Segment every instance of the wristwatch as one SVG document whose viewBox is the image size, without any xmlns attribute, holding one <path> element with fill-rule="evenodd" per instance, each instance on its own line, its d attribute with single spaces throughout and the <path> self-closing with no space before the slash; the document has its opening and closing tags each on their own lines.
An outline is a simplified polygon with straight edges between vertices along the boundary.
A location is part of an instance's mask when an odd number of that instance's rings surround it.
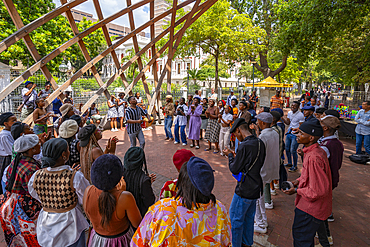
<svg viewBox="0 0 370 247">
<path fill-rule="evenodd" d="M 295 189 L 295 193 L 297 193 L 297 188 L 298 190 L 297 186 Z"/>
</svg>

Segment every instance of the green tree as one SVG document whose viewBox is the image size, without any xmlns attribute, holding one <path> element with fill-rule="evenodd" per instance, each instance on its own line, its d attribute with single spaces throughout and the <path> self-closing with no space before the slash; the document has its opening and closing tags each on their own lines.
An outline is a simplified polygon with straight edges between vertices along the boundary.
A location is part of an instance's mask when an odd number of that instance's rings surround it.
<svg viewBox="0 0 370 247">
<path fill-rule="evenodd" d="M 242 57 L 245 57 L 261 49 L 260 41 L 264 39 L 265 33 L 262 29 L 253 26 L 251 19 L 244 14 L 240 14 L 230 6 L 230 3 L 225 0 L 219 0 L 196 21 L 187 29 L 177 51 L 176 56 L 187 57 L 190 55 L 195 55 L 199 56 L 199 48 L 203 54 L 210 54 L 214 59 L 216 89 L 220 84 L 219 63 L 221 59 L 228 61 L 235 61 Z M 162 43 L 167 41 L 168 37 L 163 39 Z"/>
<path fill-rule="evenodd" d="M 107 48 L 107 44 L 101 29 L 98 29 L 90 34 L 83 38 L 84 43 L 91 58 L 94 58 Z M 72 65 L 76 71 L 83 67 L 87 63 L 77 43 L 71 47 L 70 56 L 65 59 L 70 60 Z M 96 23 L 86 19 L 87 18 L 83 18 L 82 22 L 76 23 L 79 30 L 81 32 L 85 30 L 90 27 Z M 102 64 L 103 59 L 94 65 L 100 73 L 101 72 Z"/>
<path fill-rule="evenodd" d="M 43 25 L 29 34 L 37 50 L 42 57 L 46 55 L 63 43 L 69 40 L 72 34 L 72 31 L 65 17 L 63 16 L 58 16 Z M 47 13 L 55 8 L 55 4 L 50 0 L 23 1 L 19 0 L 13 0 L 14 4 L 25 26 L 26 25 Z M 14 66 L 20 61 L 25 66 L 30 66 L 35 63 L 27 48 L 22 40 L 20 40 L 0 54 L 0 60 L 6 63 Z M 17 30 L 2 0 L 0 2 L 0 40 L 3 40 L 12 34 Z M 50 71 L 56 71 L 58 67 L 62 62 L 63 56 L 60 55 L 47 64 Z M 63 53 L 64 56 L 69 57 L 71 48 Z"/>
<path fill-rule="evenodd" d="M 188 70 L 189 80 L 192 80 L 194 85 L 197 85 L 197 81 L 204 81 L 206 79 L 206 75 L 203 70 L 197 69 L 190 69 Z M 187 81 L 188 77 L 185 77 L 184 80 L 185 84 Z"/>
</svg>

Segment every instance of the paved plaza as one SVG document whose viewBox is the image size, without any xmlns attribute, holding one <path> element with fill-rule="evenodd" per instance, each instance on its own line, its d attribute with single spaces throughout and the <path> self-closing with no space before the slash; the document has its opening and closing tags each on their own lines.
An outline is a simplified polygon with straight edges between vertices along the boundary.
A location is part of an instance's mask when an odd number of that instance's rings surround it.
<svg viewBox="0 0 370 247">
<path fill-rule="evenodd" d="M 370 246 L 370 166 L 361 165 L 353 163 L 347 157 L 355 151 L 354 140 L 346 139 L 342 139 L 345 148 L 343 165 L 340 171 L 340 181 L 339 185 L 333 192 L 333 210 L 335 221 L 330 223 L 330 228 L 334 241 L 334 246 Z M 150 130 L 144 131 L 146 141 L 145 152 L 149 171 L 157 175 L 157 180 L 153 185 L 156 196 L 164 182 L 170 179 L 176 178 L 178 174 L 172 163 L 172 157 L 176 150 L 183 148 L 183 145 L 175 145 L 171 142 L 164 141 L 165 135 L 163 126 L 158 126 Z M 278 195 L 273 196 L 274 206 L 274 210 L 267 210 L 267 214 L 269 226 L 267 234 L 255 234 L 255 246 L 293 246 L 291 229 L 294 216 L 294 195 L 290 196 L 284 194 L 278 190 Z M 208 161 L 215 171 L 215 187 L 213 191 L 217 199 L 221 201 L 229 209 L 236 182 L 229 172 L 227 159 L 211 152 L 204 151 L 206 142 L 201 141 L 201 150 L 191 149 L 194 154 Z M 104 131 L 103 138 L 100 142 L 104 150 L 106 142 L 109 138 L 116 135 L 119 139 L 116 154 L 122 158 L 130 145 L 127 132 L 116 132 Z M 300 173 L 288 173 L 288 180 L 296 179 Z M 0 247 L 7 246 L 3 237 L 1 234 Z M 184 148 L 190 149 L 189 145 Z"/>
</svg>

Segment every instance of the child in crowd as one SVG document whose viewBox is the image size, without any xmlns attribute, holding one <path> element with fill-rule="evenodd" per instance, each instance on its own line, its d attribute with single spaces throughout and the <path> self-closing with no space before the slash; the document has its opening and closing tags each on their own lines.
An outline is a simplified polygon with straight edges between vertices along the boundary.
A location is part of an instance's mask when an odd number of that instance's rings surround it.
<svg viewBox="0 0 370 247">
<path fill-rule="evenodd" d="M 180 170 L 183 164 L 188 161 L 191 157 L 195 156 L 190 150 L 182 149 L 181 150 L 177 150 L 173 157 L 173 163 L 175 166 L 177 171 L 180 172 Z M 177 177 L 176 179 L 167 181 L 163 186 L 160 192 L 160 199 L 169 198 L 176 196 L 177 190 L 178 190 L 176 186 L 177 182 Z"/>
<path fill-rule="evenodd" d="M 35 100 L 36 105 L 36 109 L 33 112 L 33 120 L 35 124 L 33 129 L 36 135 L 37 134 L 46 133 L 48 132 L 47 121 L 50 116 L 54 116 L 52 112 L 48 112 L 44 109 L 45 105 L 44 99 L 40 98 L 39 98 Z"/>
<path fill-rule="evenodd" d="M 11 134 L 11 128 L 12 126 L 17 120 L 16 116 L 12 113 L 11 112 L 7 112 L 0 115 L 0 125 L 5 127 L 0 133 L 0 179 L 1 177 L 2 179 L 5 168 L 11 163 L 12 157 L 12 150 L 14 142 L 14 140 Z M 1 188 L 0 193 L 5 189 L 6 188 Z"/>
<path fill-rule="evenodd" d="M 232 109 L 230 106 L 226 105 L 224 108 L 224 111 L 222 115 L 220 113 L 218 116 L 218 123 L 222 124 L 221 125 L 219 140 L 221 142 L 219 143 L 220 149 L 220 155 L 224 157 L 223 150 L 230 147 L 230 125 L 233 120 L 233 115 L 229 113 L 233 110 Z"/>
<path fill-rule="evenodd" d="M 109 154 L 105 154 L 96 159 L 91 168 L 91 175 L 92 185 L 85 190 L 84 199 L 84 209 L 93 226 L 88 246 L 91 247 L 109 247 L 114 246 L 129 247 L 132 236 L 134 232 L 133 229 L 138 227 L 142 219 L 140 212 L 136 204 L 135 199 L 131 193 L 127 191 L 125 181 L 123 178 L 123 168 L 121 160 L 114 155 Z"/>
<path fill-rule="evenodd" d="M 304 155 L 301 175 L 297 180 L 292 181 L 293 187 L 283 192 L 289 195 L 297 193 L 295 203 L 296 207 L 294 221 L 292 229 L 294 242 L 294 246 L 314 246 L 314 240 L 315 234 L 319 229 L 321 225 L 330 215 L 332 211 L 332 184 L 330 167 L 326 152 L 318 145 L 317 141 L 323 134 L 323 129 L 317 119 L 312 119 L 301 124 L 297 136 L 297 142 L 306 146 L 297 152 Z"/>
<path fill-rule="evenodd" d="M 31 196 L 41 202 L 42 208 L 37 221 L 37 240 L 40 245 L 44 247 L 65 246 L 75 247 L 86 246 L 85 235 L 85 230 L 90 226 L 78 207 L 82 208 L 84 191 L 89 186 L 89 182 L 86 180 L 81 172 L 77 172 L 65 163 L 69 160 L 70 153 L 67 141 L 61 138 L 55 138 L 46 142 L 43 146 L 42 169 L 34 173 L 28 183 L 28 189 Z"/>
</svg>

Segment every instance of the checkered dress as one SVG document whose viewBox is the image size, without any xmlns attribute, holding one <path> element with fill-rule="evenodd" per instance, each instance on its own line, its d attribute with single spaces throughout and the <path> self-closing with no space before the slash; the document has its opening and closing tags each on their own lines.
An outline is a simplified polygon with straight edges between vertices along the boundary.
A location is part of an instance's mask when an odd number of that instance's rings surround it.
<svg viewBox="0 0 370 247">
<path fill-rule="evenodd" d="M 76 163 L 80 163 L 80 154 L 77 148 L 77 143 L 78 145 L 79 140 L 75 139 L 71 141 L 69 145 L 70 154 L 68 162 L 65 164 L 71 166 Z"/>
<path fill-rule="evenodd" d="M 205 139 L 213 143 L 219 142 L 219 138 L 221 125 L 219 124 L 217 119 L 209 119 L 205 135 Z"/>
<path fill-rule="evenodd" d="M 74 176 L 76 172 L 68 169 L 60 171 L 49 171 L 45 168 L 37 172 L 35 176 L 33 186 L 42 204 L 44 211 L 48 212 L 59 213 L 67 212 L 75 207 L 77 203 L 78 197 L 73 186 L 73 182 Z"/>
<path fill-rule="evenodd" d="M 12 188 L 11 193 L 16 193 L 22 195 L 27 195 L 29 194 L 28 189 L 28 183 L 30 179 L 35 172 L 41 168 L 40 164 L 34 159 L 30 157 L 22 156 L 21 160 L 16 169 L 17 169 L 15 180 Z M 7 172 L 7 181 L 9 181 L 13 170 L 14 164 L 14 159 L 11 163 Z"/>
</svg>

